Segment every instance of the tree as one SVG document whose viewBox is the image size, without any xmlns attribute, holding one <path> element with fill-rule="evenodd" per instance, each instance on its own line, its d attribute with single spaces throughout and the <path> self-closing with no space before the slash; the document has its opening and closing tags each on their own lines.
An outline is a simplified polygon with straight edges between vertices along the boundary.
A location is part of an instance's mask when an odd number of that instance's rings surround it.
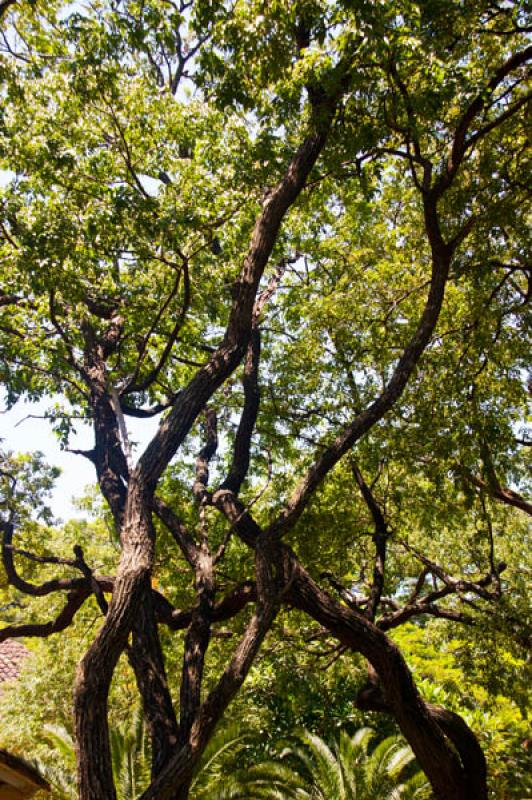
<svg viewBox="0 0 532 800">
<path fill-rule="evenodd" d="M 477 740 L 458 714 L 425 703 L 389 630 L 425 614 L 467 624 L 503 603 L 505 564 L 497 560 L 497 529 L 513 517 L 496 505 L 529 513 L 522 466 L 525 345 L 522 333 L 531 283 L 525 255 L 526 83 L 528 22 L 519 4 L 483 2 L 299 3 L 115 2 L 101 0 L 90 5 L 3 3 L 1 164 L 15 175 L 3 191 L 0 371 L 11 405 L 21 396 L 63 398 L 49 414 L 66 446 L 74 419 L 81 417 L 94 426 L 94 448 L 79 454 L 92 462 L 122 549 L 114 575 L 100 576 L 76 546 L 73 560 L 36 555 L 13 546 L 21 503 L 8 496 L 2 521 L 4 573 L 15 590 L 37 597 L 66 591 L 65 607 L 51 623 L 8 624 L 0 636 L 45 636 L 65 629 L 89 596 L 97 598 L 103 623 L 79 665 L 73 701 L 80 800 L 115 799 L 107 712 L 110 684 L 122 652 L 133 666 L 151 741 L 152 782 L 141 798 L 187 798 L 194 768 L 246 676 L 282 607 L 299 609 L 337 639 L 342 652 L 360 653 L 368 661 L 368 683 L 355 699 L 360 707 L 393 715 L 439 798 L 486 798 L 486 764 Z M 241 638 L 205 691 L 205 661 L 215 625 L 243 613 Z M 177 558 L 191 570 L 195 597 L 188 610 L 178 610 L 151 580 Z M 162 628 L 185 630 L 178 717 L 168 685 L 161 636 Z M 342 547 L 352 523 L 366 526 L 371 523 L 372 573 L 349 574 L 357 559 Z M 14 556 L 75 570 L 79 576 L 34 583 L 22 578 Z M 127 417 L 161 417 L 157 432 L 135 463 L 127 430 Z M 508 607 L 505 622 L 523 639 L 522 619 Z M 225 563 L 240 574 L 220 598 Z M 430 515 L 443 519 L 450 535 L 435 538 Z"/>
<path fill-rule="evenodd" d="M 149 781 L 149 760 L 148 745 L 142 718 L 137 710 L 132 723 L 128 721 L 128 725 L 113 730 L 111 736 L 111 748 L 113 772 L 119 800 L 132 800 L 140 794 L 142 789 Z M 40 772 L 46 776 L 52 788 L 54 800 L 72 800 L 75 796 L 75 749 L 71 736 L 64 728 L 49 726 L 46 732 L 47 737 L 54 743 L 63 763 L 51 766 L 44 762 L 37 761 Z"/>
</svg>

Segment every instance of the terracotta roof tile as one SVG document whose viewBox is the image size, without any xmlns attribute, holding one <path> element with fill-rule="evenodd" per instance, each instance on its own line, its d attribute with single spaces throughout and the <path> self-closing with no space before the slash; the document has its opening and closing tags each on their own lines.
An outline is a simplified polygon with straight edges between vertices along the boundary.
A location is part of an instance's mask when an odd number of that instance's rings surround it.
<svg viewBox="0 0 532 800">
<path fill-rule="evenodd" d="M 28 656 L 30 651 L 21 643 L 12 639 L 8 639 L 0 644 L 0 683 L 4 681 L 16 679 L 19 674 L 21 667 L 22 661 Z"/>
</svg>

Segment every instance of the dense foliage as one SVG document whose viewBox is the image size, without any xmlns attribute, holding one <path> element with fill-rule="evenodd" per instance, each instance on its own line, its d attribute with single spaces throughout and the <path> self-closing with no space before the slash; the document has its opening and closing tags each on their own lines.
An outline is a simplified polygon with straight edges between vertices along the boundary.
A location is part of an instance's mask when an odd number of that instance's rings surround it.
<svg viewBox="0 0 532 800">
<path fill-rule="evenodd" d="M 95 0 L 75 3 L 0 2 L 0 166 L 2 173 L 0 236 L 0 379 L 10 408 L 21 399 L 50 400 L 47 416 L 66 449 L 80 418 L 94 427 L 94 447 L 76 454 L 93 463 L 99 495 L 92 520 L 56 526 L 44 500 L 55 476 L 40 455 L 2 454 L 0 489 L 3 566 L 0 639 L 23 635 L 38 654 L 16 691 L 1 698 L 13 721 L 21 715 L 29 693 L 58 700 L 6 729 L 6 744 L 23 749 L 38 739 L 43 759 L 51 756 L 42 725 L 61 725 L 76 738 L 80 800 L 116 800 L 111 729 L 129 724 L 129 710 L 142 707 L 148 732 L 151 776 L 142 800 L 185 799 L 217 725 L 235 713 L 250 734 L 249 759 L 270 755 L 277 740 L 304 726 L 332 744 L 339 727 L 358 726 L 381 711 L 383 737 L 396 722 L 439 798 L 487 798 L 523 796 L 526 700 L 528 530 L 527 424 L 530 274 L 528 210 L 530 21 L 523 5 L 506 0 L 344 1 Z M 161 420 L 143 453 L 128 435 L 129 418 Z"/>
</svg>

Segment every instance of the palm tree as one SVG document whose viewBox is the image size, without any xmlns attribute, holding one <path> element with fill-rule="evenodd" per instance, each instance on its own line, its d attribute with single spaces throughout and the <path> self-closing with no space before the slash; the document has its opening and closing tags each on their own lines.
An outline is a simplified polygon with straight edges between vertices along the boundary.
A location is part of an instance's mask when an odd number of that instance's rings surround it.
<svg viewBox="0 0 532 800">
<path fill-rule="evenodd" d="M 136 712 L 132 721 L 110 731 L 110 741 L 113 771 L 115 778 L 118 800 L 135 800 L 149 784 L 150 770 L 149 744 L 141 714 Z M 47 725 L 45 729 L 47 737 L 53 744 L 61 761 L 52 766 L 42 762 L 37 762 L 38 770 L 45 776 L 52 788 L 52 800 L 73 800 L 77 797 L 74 741 L 66 729 L 61 726 Z"/>
<path fill-rule="evenodd" d="M 197 768 L 190 789 L 189 800 L 215 800 L 227 780 L 227 755 L 233 760 L 236 754 L 245 744 L 247 737 L 240 732 L 241 727 L 237 722 L 222 728 L 218 729 L 209 743 Z"/>
<path fill-rule="evenodd" d="M 53 766 L 48 760 L 34 759 L 33 763 L 50 784 L 52 800 L 76 800 L 76 768 L 74 744 L 71 736 L 63 726 L 47 724 L 44 728 L 45 737 L 55 750 Z"/>
<path fill-rule="evenodd" d="M 351 738 L 344 730 L 332 750 L 320 737 L 306 731 L 297 737 L 292 745 L 281 752 L 279 759 L 264 762 L 226 778 L 223 786 L 209 796 L 214 800 L 259 800 L 264 797 L 273 800 L 425 800 L 431 796 L 428 782 L 422 773 L 408 769 L 414 758 L 413 753 L 400 737 L 394 736 L 387 738 L 369 750 L 376 733 L 371 728 L 361 728 Z"/>
<path fill-rule="evenodd" d="M 428 782 L 422 772 L 412 772 L 413 753 L 400 737 L 388 737 L 371 749 L 376 734 L 371 728 L 361 728 L 351 737 L 343 730 L 332 749 L 319 737 L 307 731 L 294 738 L 293 743 L 281 752 L 278 760 L 269 760 L 232 774 L 227 774 L 226 756 L 230 754 L 232 761 L 239 748 L 244 746 L 246 738 L 238 733 L 238 727 L 234 725 L 221 730 L 213 738 L 204 754 L 191 785 L 189 800 L 428 800 L 431 796 Z M 132 724 L 111 731 L 111 750 L 118 800 L 135 800 L 149 783 L 149 747 L 141 715 L 136 713 Z M 53 800 L 75 800 L 76 794 L 74 744 L 65 728 L 47 726 L 47 733 L 62 758 L 62 765 L 52 767 L 39 763 L 38 768 L 51 784 Z"/>
<path fill-rule="evenodd" d="M 135 800 L 150 783 L 151 763 L 149 740 L 141 713 L 138 711 L 134 714 L 132 722 L 111 730 L 110 739 L 112 762 L 118 800 Z"/>
<path fill-rule="evenodd" d="M 132 721 L 110 730 L 110 739 L 112 762 L 118 800 L 134 800 L 140 796 L 149 783 L 150 769 L 149 744 L 141 714 L 136 712 Z M 219 730 L 211 740 L 199 765 L 191 785 L 190 796 L 191 800 L 214 800 L 217 788 L 223 785 L 224 758 L 231 752 L 232 756 L 243 744 L 246 738 L 240 734 L 236 724 Z M 45 726 L 46 736 L 53 744 L 58 756 L 57 762 L 54 766 L 38 761 L 37 765 L 52 787 L 52 800 L 77 800 L 74 742 L 68 731 L 61 726 Z"/>
</svg>

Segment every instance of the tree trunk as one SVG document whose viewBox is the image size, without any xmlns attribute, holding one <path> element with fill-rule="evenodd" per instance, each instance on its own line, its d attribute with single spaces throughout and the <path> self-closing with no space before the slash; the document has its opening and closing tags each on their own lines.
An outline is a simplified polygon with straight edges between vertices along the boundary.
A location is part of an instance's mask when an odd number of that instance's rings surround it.
<svg viewBox="0 0 532 800">
<path fill-rule="evenodd" d="M 163 656 L 152 604 L 151 587 L 147 581 L 144 597 L 140 605 L 137 619 L 132 632 L 132 644 L 128 651 L 129 659 L 134 670 L 140 695 L 142 699 L 143 714 L 150 734 L 152 753 L 152 763 L 151 767 L 152 779 L 156 776 L 174 754 L 178 739 L 178 727 L 170 693 L 168 688 Z"/>
<path fill-rule="evenodd" d="M 187 780 L 180 788 L 176 794 L 176 800 L 188 800 L 189 796 L 191 781 Z"/>
<path fill-rule="evenodd" d="M 387 710 L 392 713 L 403 734 L 413 750 L 421 767 L 430 780 L 436 800 L 487 800 L 485 762 L 476 738 L 458 715 L 452 715 L 453 719 L 433 713 L 433 708 L 424 702 L 418 692 L 409 669 L 397 647 L 384 633 L 361 615 L 340 604 L 319 588 L 298 563 L 289 597 L 291 602 L 318 621 L 349 648 L 364 655 L 376 671 L 382 683 L 384 702 Z M 451 745 L 446 737 L 450 739 L 458 752 Z M 455 735 L 460 727 L 460 736 Z"/>
<path fill-rule="evenodd" d="M 458 754 L 445 735 L 451 739 L 449 726 L 445 731 L 418 693 L 410 671 L 399 650 L 385 633 L 363 615 L 337 601 L 319 587 L 301 564 L 293 551 L 273 536 L 271 556 L 273 563 L 286 564 L 285 571 L 290 577 L 283 601 L 303 611 L 318 622 L 349 649 L 362 654 L 376 671 L 382 683 L 385 701 L 431 783 L 436 800 L 485 800 L 487 796 L 485 771 L 475 778 L 474 773 L 484 758 L 475 737 L 462 720 L 462 726 L 468 730 L 468 747 L 462 746 Z M 234 525 L 240 539 L 254 549 L 263 535 L 261 528 L 242 504 L 230 491 L 223 490 L 213 496 L 214 505 L 223 512 L 229 522 Z"/>
<path fill-rule="evenodd" d="M 104 623 L 78 666 L 74 694 L 74 718 L 79 790 L 79 800 L 116 800 L 110 752 L 107 703 L 112 676 L 120 655 L 127 648 L 129 635 L 139 618 L 139 610 L 145 600 L 147 591 L 151 591 L 150 578 L 153 555 L 153 532 L 150 513 L 151 506 L 137 482 L 130 487 L 122 531 L 122 551 L 111 601 Z"/>
</svg>

